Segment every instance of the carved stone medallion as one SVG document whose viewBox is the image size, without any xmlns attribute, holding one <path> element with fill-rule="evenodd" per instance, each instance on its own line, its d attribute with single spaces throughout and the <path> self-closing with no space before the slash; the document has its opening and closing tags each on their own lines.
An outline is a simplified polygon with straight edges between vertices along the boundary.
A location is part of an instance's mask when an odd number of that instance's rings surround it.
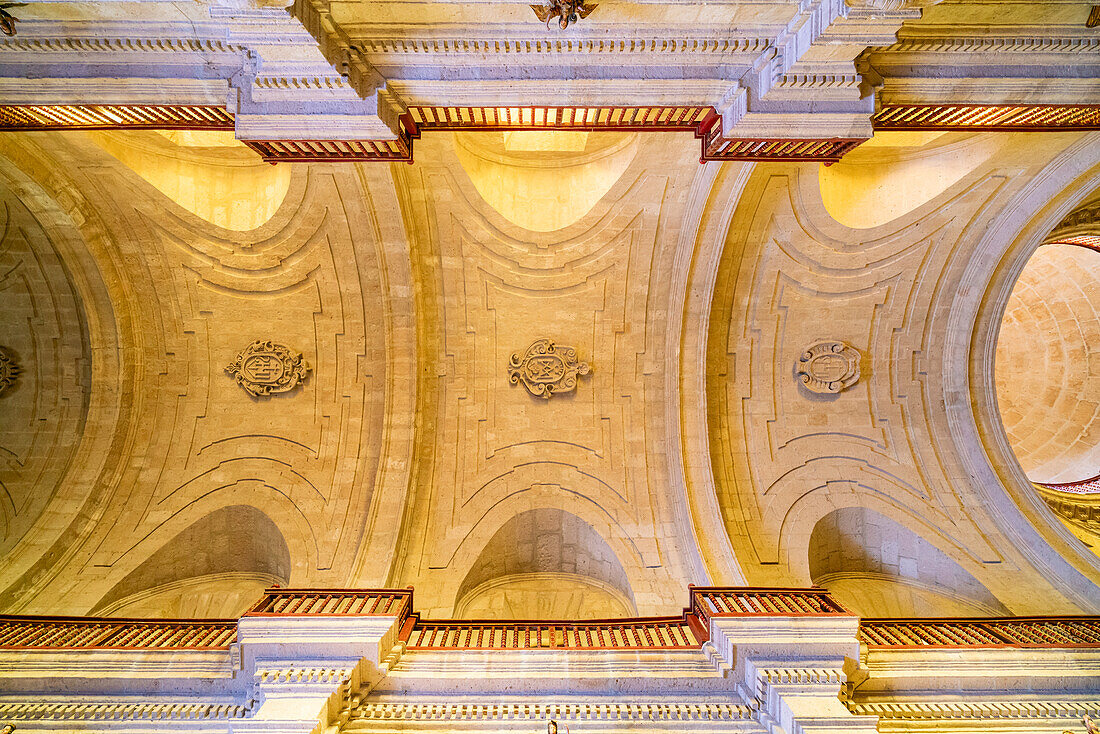
<svg viewBox="0 0 1100 734">
<path fill-rule="evenodd" d="M 11 355 L 4 349 L 0 347 L 0 393 L 2 393 L 14 384 L 16 379 L 22 371 Z"/>
<path fill-rule="evenodd" d="M 224 369 L 234 376 L 237 382 L 245 391 L 254 396 L 261 397 L 289 391 L 297 387 L 311 369 L 300 353 L 295 353 L 285 346 L 271 341 L 260 340 L 252 343 L 237 355 L 236 359 Z"/>
<path fill-rule="evenodd" d="M 797 374 L 806 388 L 813 392 L 821 394 L 833 394 L 838 393 L 854 385 L 860 378 L 860 352 L 854 348 L 840 341 L 823 341 L 813 345 L 802 353 L 796 365 Z"/>
<path fill-rule="evenodd" d="M 511 356 L 509 364 L 509 376 L 512 384 L 522 383 L 532 395 L 548 399 L 554 394 L 575 390 L 578 376 L 588 374 L 590 370 L 589 364 L 578 360 L 576 350 L 572 347 L 556 345 L 553 341 L 547 338 L 541 338 L 533 342 L 522 355 L 516 353 Z"/>
</svg>

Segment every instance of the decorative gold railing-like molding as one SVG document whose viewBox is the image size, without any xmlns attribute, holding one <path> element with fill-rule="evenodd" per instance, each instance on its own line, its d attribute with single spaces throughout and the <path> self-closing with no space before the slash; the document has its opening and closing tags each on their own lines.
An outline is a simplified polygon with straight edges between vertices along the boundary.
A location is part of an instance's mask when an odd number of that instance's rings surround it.
<svg viewBox="0 0 1100 734">
<path fill-rule="evenodd" d="M 581 622 L 523 621 L 509 622 L 479 621 L 418 621 L 412 628 L 408 643 L 409 649 L 459 649 L 482 650 L 535 649 L 671 649 L 698 648 L 702 641 L 684 617 L 662 617 L 660 618 L 604 620 Z"/>
<path fill-rule="evenodd" d="M 1057 483 L 1043 482 L 1033 482 L 1039 487 L 1053 491 L 1077 495 L 1100 495 L 1100 475 L 1086 479 L 1072 482 Z M 1047 243 L 1050 244 L 1070 244 L 1100 251 L 1100 236 L 1095 236 L 1087 239 L 1085 237 L 1077 238 L 1081 241 Z"/>
<path fill-rule="evenodd" d="M 883 105 L 871 119 L 875 130 L 1040 131 L 1100 129 L 1100 105 L 1092 104 L 980 104 L 949 103 L 945 104 L 899 104 Z"/>
<path fill-rule="evenodd" d="M 991 648 L 995 647 L 1048 648 L 1100 647 L 1100 616 L 1069 616 L 1065 617 L 1032 617 L 932 619 L 861 619 L 859 636 L 870 648 Z"/>
<path fill-rule="evenodd" d="M 276 588 L 267 590 L 259 602 L 245 612 L 244 616 L 392 616 L 404 619 L 412 613 L 412 589 L 286 589 Z"/>
<path fill-rule="evenodd" d="M 823 589 L 691 587 L 691 604 L 680 616 L 580 621 L 422 620 L 414 610 L 412 589 L 270 589 L 243 617 L 388 617 L 396 619 L 399 638 L 412 650 L 516 650 L 539 649 L 604 650 L 669 650 L 697 648 L 708 640 L 710 618 L 825 617 L 852 616 Z M 84 649 L 207 650 L 226 649 L 237 640 L 237 620 L 165 620 L 0 616 L 0 649 Z M 1100 648 L 1100 616 L 931 619 L 865 619 L 860 622 L 859 638 L 870 648 Z"/>
<path fill-rule="evenodd" d="M 735 588 L 715 587 L 692 587 L 692 612 L 704 619 L 712 617 L 767 616 L 815 616 L 852 615 L 846 610 L 822 588 L 800 589 L 796 588 L 752 587 Z"/>
<path fill-rule="evenodd" d="M 230 130 L 234 129 L 234 116 L 222 105 L 104 105 L 74 104 L 70 105 L 0 105 L 0 130 L 104 129 L 179 129 Z"/>
<path fill-rule="evenodd" d="M 224 649 L 236 641 L 237 627 L 236 620 L 147 620 L 103 618 L 23 617 L 0 616 L 0 649 L 164 649 L 169 650 Z"/>
<path fill-rule="evenodd" d="M 410 106 L 403 115 L 396 140 L 279 139 L 243 141 L 267 162 L 352 161 L 413 161 L 413 142 L 426 130 L 579 130 L 690 131 L 703 140 L 701 161 L 758 161 L 835 162 L 864 141 L 857 138 L 724 138 L 719 113 L 710 105 L 688 104 L 684 105 L 616 106 Z M 947 103 L 929 104 L 882 105 L 870 120 L 875 130 L 1046 131 L 1100 129 L 1100 105 L 1000 105 Z M 234 114 L 219 105 L 73 105 L 0 105 L 0 131 L 86 129 L 234 129 Z"/>
</svg>

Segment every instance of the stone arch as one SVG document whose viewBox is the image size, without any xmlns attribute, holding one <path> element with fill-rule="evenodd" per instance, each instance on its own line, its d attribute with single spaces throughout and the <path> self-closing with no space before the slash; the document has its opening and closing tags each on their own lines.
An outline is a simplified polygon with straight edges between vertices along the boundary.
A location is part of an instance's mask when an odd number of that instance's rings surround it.
<svg viewBox="0 0 1100 734">
<path fill-rule="evenodd" d="M 539 508 L 521 512 L 503 523 L 484 546 L 460 585 L 455 600 L 454 613 L 456 617 L 484 616 L 481 611 L 492 608 L 498 616 L 518 618 L 596 618 L 626 616 L 635 613 L 633 593 L 621 562 L 608 544 L 591 525 L 572 513 L 553 508 Z"/>
<path fill-rule="evenodd" d="M 124 616 L 161 616 L 236 617 L 256 600 L 263 589 L 271 585 L 288 583 L 291 571 L 290 550 L 279 528 L 265 513 L 250 505 L 228 505 L 203 516 L 176 534 L 111 588 L 93 609 L 96 614 Z"/>
<path fill-rule="evenodd" d="M 972 575 L 931 542 L 896 521 L 866 507 L 852 506 L 834 510 L 823 516 L 814 526 L 810 536 L 808 551 L 810 577 L 814 584 L 825 587 L 847 608 L 861 616 L 982 616 L 1007 614 L 1008 610 Z"/>
<path fill-rule="evenodd" d="M 1043 610 L 1096 610 L 1095 579 L 1100 578 L 1100 561 L 1054 514 L 1027 479 L 1013 455 L 1000 417 L 995 386 L 995 359 L 997 336 L 1013 287 L 1030 257 L 1060 221 L 1100 186 L 1100 167 L 1095 154 L 1096 134 L 1081 137 L 1054 159 L 1033 184 L 1016 194 L 1005 217 L 978 234 L 949 304 L 945 304 L 943 332 L 960 335 L 944 343 L 943 374 L 953 377 L 943 384 L 947 421 L 966 476 L 979 493 L 979 500 L 1009 545 L 1019 552 L 1067 603 L 1043 593 Z"/>
<path fill-rule="evenodd" d="M 84 201 L 73 195 L 65 169 L 51 161 L 22 135 L 3 141 L 0 159 L 0 182 L 46 233 L 67 276 L 79 307 L 88 351 L 91 355 L 83 429 L 62 477 L 52 492 L 38 490 L 46 505 L 24 532 L 13 534 L 0 574 L 0 607 L 12 612 L 35 613 L 36 598 L 61 569 L 55 561 L 80 541 L 75 521 L 83 507 L 106 496 L 124 438 L 133 418 L 130 400 L 134 376 L 122 356 L 133 342 L 128 313 L 113 306 L 124 287 L 112 263 L 97 256 L 97 248 L 108 238 L 100 223 L 88 215 Z"/>
</svg>

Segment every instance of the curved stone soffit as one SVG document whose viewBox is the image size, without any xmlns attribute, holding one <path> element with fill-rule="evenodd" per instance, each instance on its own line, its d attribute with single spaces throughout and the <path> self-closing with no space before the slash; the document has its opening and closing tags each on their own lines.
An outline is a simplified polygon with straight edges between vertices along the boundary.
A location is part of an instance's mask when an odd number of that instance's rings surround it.
<svg viewBox="0 0 1100 734">
<path fill-rule="evenodd" d="M 688 189 L 700 168 L 686 149 L 641 140 L 642 150 L 620 180 L 579 222 L 558 232 L 536 233 L 514 226 L 481 202 L 445 141 L 427 138 L 417 166 L 394 168 L 408 226 L 417 287 L 421 369 L 417 422 L 418 450 L 409 515 L 425 519 L 403 539 L 404 563 L 397 583 L 432 589 L 432 599 L 417 591 L 423 605 L 449 613 L 457 583 L 494 530 L 514 514 L 536 507 L 557 507 L 583 518 L 613 546 L 639 596 L 639 610 L 680 602 L 668 590 L 697 576 L 696 548 L 677 549 L 672 524 L 692 525 L 685 506 L 665 491 L 667 464 L 627 462 L 625 453 L 664 456 L 639 442 L 663 440 L 667 433 L 663 370 L 668 322 L 663 312 L 677 250 L 675 233 L 684 219 L 683 201 L 667 197 L 667 190 Z M 573 391 L 545 402 L 507 384 L 508 358 L 542 336 L 574 347 L 594 369 Z"/>
<path fill-rule="evenodd" d="M 226 579 L 249 580 L 254 590 L 256 580 L 266 579 L 273 583 L 286 586 L 290 570 L 290 551 L 278 527 L 262 511 L 251 506 L 226 505 L 196 520 L 165 543 L 110 589 L 93 607 L 92 614 L 113 614 L 136 602 L 163 594 L 173 588 L 184 591 L 187 585 L 201 586 L 202 579 L 221 577 Z M 205 614 L 206 619 L 217 615 Z"/>
<path fill-rule="evenodd" d="M 719 262 L 735 210 L 753 170 L 753 164 L 722 164 L 703 164 L 694 184 L 690 200 L 691 221 L 699 221 L 698 226 L 681 228 L 680 263 L 674 270 L 674 292 L 679 300 L 674 311 L 685 315 L 669 329 L 668 348 L 670 353 L 679 353 L 680 359 L 666 371 L 670 394 L 679 394 L 679 401 L 669 401 L 670 437 L 676 450 L 669 452 L 670 489 L 683 485 L 692 523 L 683 537 L 693 537 L 699 547 L 701 571 L 695 577 L 717 584 L 747 585 L 747 578 L 738 561 L 723 522 L 711 459 L 706 398 L 707 362 L 707 332 Z M 683 264 L 690 252 L 690 265 Z"/>
<path fill-rule="evenodd" d="M 964 616 L 969 615 L 1001 616 L 1010 613 L 981 583 L 934 544 L 912 529 L 865 507 L 846 507 L 827 513 L 815 526 L 811 533 L 809 548 L 809 573 L 814 584 L 828 588 L 841 603 L 860 616 Z M 941 607 L 937 602 L 937 595 L 953 601 Z"/>
<path fill-rule="evenodd" d="M 541 508 L 514 514 L 493 531 L 459 584 L 452 606 L 456 618 L 463 618 L 462 608 L 475 591 L 500 578 L 546 573 L 583 578 L 595 585 L 604 585 L 613 590 L 631 615 L 635 612 L 634 595 L 621 560 L 605 539 L 589 524 L 574 514 L 554 508 Z M 526 618 L 550 618 L 532 614 Z"/>
<path fill-rule="evenodd" d="M 1042 183 L 1042 172 L 1064 165 L 1063 141 L 1050 141 L 1025 153 L 998 157 L 933 200 L 886 226 L 855 232 L 831 221 L 820 202 L 816 177 L 794 168 L 759 170 L 747 187 L 732 223 L 715 290 L 709 338 L 708 418 L 718 493 L 730 537 L 752 583 L 805 582 L 809 530 L 827 510 L 859 504 L 924 530 L 1016 612 L 1035 607 L 1035 588 L 1048 587 L 1074 601 L 1047 600 L 1070 611 L 1073 603 L 1089 607 L 1064 572 L 1047 574 L 1025 547 L 1018 551 L 996 531 L 1006 520 L 998 508 L 981 511 L 983 489 L 960 479 L 969 454 L 985 455 L 979 440 L 959 441 L 936 396 L 950 394 L 965 366 L 941 375 L 944 357 L 938 335 L 956 333 L 935 325 L 967 262 L 963 254 L 990 209 L 1006 208 L 1005 218 L 1017 217 L 1012 198 Z M 865 355 L 864 378 L 838 396 L 818 396 L 801 392 L 793 370 L 798 350 L 820 339 L 844 340 Z"/>
<path fill-rule="evenodd" d="M 81 295 L 58 251 L 57 235 L 52 235 L 7 185 L 0 184 L 0 397 L 0 418 L 5 428 L 0 446 L 0 558 L 11 551 L 34 523 L 71 470 L 88 419 L 91 385 L 91 347 Z M 7 573 L 0 574 L 0 588 L 7 579 Z"/>
<path fill-rule="evenodd" d="M 137 357 L 132 425 L 142 425 L 131 454 L 117 463 L 118 473 L 103 480 L 104 495 L 96 499 L 95 522 L 80 527 L 80 536 L 65 543 L 72 551 L 35 586 L 37 595 L 50 580 L 76 590 L 64 596 L 72 611 L 85 611 L 112 585 L 192 520 L 227 504 L 261 504 L 279 526 L 292 550 L 294 583 L 341 585 L 351 578 L 381 452 L 388 335 L 374 321 L 384 311 L 373 227 L 353 167 L 323 174 L 310 167 L 295 177 L 283 208 L 263 227 L 244 234 L 220 230 L 177 208 L 166 212 L 143 184 L 135 187 L 134 174 L 78 138 L 52 139 L 49 154 L 35 147 L 34 156 L 13 153 L 10 143 L 0 150 L 31 174 L 48 182 L 53 198 L 74 202 L 83 213 L 80 226 L 100 267 L 109 262 L 124 286 L 112 299 L 114 310 L 134 322 L 124 351 Z M 240 334 L 261 338 L 277 333 L 305 353 L 317 370 L 302 389 L 255 403 L 221 370 L 242 346 Z M 55 160 L 65 160 L 69 175 L 60 175 Z M 59 509 L 72 518 L 77 505 Z"/>
<path fill-rule="evenodd" d="M 352 574 L 348 581 L 350 586 L 385 586 L 394 584 L 399 570 L 396 560 L 404 529 L 415 460 L 417 408 L 419 397 L 416 309 L 410 245 L 405 223 L 406 202 L 400 201 L 394 178 L 383 167 L 358 165 L 357 169 L 361 193 L 368 204 L 366 208 L 377 247 L 382 293 L 382 318 L 386 340 L 385 416 L 383 446 L 374 483 L 371 507 Z"/>
<path fill-rule="evenodd" d="M 109 290 L 119 284 L 114 278 L 101 278 L 101 268 L 111 273 L 111 261 L 96 264 L 83 234 L 90 238 L 102 237 L 95 222 L 89 223 L 76 198 L 64 197 L 62 206 L 26 172 L 35 172 L 43 179 L 65 180 L 64 167 L 42 157 L 39 148 L 16 139 L 21 136 L 0 137 L 0 178 L 39 224 L 50 232 L 52 242 L 77 294 L 82 309 L 90 351 L 98 356 L 90 362 L 90 385 L 104 385 L 105 390 L 92 390 L 88 396 L 85 423 L 98 429 L 84 432 L 63 477 L 52 492 L 42 492 L 49 503 L 6 553 L 0 569 L 0 609 L 19 611 L 50 575 L 51 566 L 76 544 L 76 530 L 66 524 L 84 508 L 93 518 L 103 499 L 101 475 L 111 467 L 126 436 L 129 374 L 120 360 L 119 338 L 127 331 L 126 314 L 114 314 Z M 80 233 L 73 221 L 88 222 L 86 233 Z"/>
<path fill-rule="evenodd" d="M 1100 579 L 1100 561 L 1057 518 L 1023 474 L 1013 456 L 1000 421 L 993 376 L 996 338 L 1009 296 L 1021 270 L 1036 248 L 1049 237 L 1049 233 L 1078 203 L 1100 188 L 1100 135 L 1079 135 L 1034 173 L 1026 185 L 1020 185 L 1005 209 L 1010 214 L 995 221 L 988 229 L 976 233 L 969 249 L 972 259 L 966 263 L 945 327 L 947 332 L 972 334 L 970 343 L 959 341 L 946 345 L 944 364 L 967 364 L 970 400 L 948 402 L 949 425 L 956 443 L 981 449 L 962 454 L 965 476 L 972 477 L 981 501 L 1011 544 L 1077 608 L 1094 612 L 1100 609 L 1096 587 Z M 960 384 L 951 384 L 949 394 L 959 394 Z"/>
<path fill-rule="evenodd" d="M 1095 347 L 1100 333 L 1100 253 L 1084 247 L 1048 244 L 1036 249 L 1014 285 L 998 332 L 995 372 L 998 405 L 1003 426 L 1016 459 L 1031 481 L 1042 483 L 1064 483 L 1094 475 L 1100 465 L 1100 371 L 1095 365 L 1100 356 Z"/>
</svg>

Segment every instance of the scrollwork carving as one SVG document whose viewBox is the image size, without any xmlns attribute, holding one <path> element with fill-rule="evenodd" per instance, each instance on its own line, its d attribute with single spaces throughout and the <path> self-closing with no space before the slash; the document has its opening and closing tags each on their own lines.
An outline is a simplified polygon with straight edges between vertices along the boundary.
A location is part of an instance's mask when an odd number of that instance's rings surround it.
<svg viewBox="0 0 1100 734">
<path fill-rule="evenodd" d="M 820 394 L 836 394 L 854 385 L 860 379 L 860 352 L 842 341 L 824 341 L 816 343 L 802 352 L 796 365 L 796 372 L 803 385 L 812 392 Z"/>
<path fill-rule="evenodd" d="M 4 393 L 7 389 L 14 385 L 16 379 L 22 370 L 8 351 L 0 346 L 0 394 Z"/>
<path fill-rule="evenodd" d="M 589 364 L 578 360 L 576 349 L 569 346 L 559 346 L 547 338 L 541 338 L 533 342 L 522 355 L 515 353 L 511 356 L 509 364 L 509 377 L 512 384 L 522 383 L 531 394 L 548 400 L 554 394 L 575 390 L 578 376 L 588 374 L 590 370 Z"/>
<path fill-rule="evenodd" d="M 225 367 L 225 371 L 234 376 L 237 382 L 246 392 L 256 397 L 264 397 L 292 390 L 302 382 L 311 368 L 300 353 L 294 352 L 287 347 L 269 340 L 259 340 L 251 344 L 239 353 L 234 361 Z"/>
</svg>

